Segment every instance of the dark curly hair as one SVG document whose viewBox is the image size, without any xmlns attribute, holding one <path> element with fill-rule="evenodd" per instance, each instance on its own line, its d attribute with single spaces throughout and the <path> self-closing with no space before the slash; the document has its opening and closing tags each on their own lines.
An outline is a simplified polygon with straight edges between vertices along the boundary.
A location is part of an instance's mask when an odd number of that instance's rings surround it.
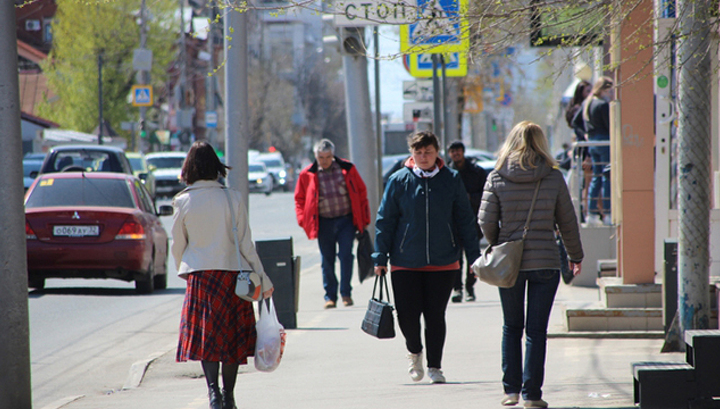
<svg viewBox="0 0 720 409">
<path fill-rule="evenodd" d="M 227 170 L 232 168 L 227 166 L 220 161 L 213 147 L 208 143 L 204 141 L 197 141 L 190 147 L 181 171 L 181 178 L 186 184 L 190 185 L 199 180 L 217 180 L 220 176 L 225 177 L 227 174 Z"/>
</svg>

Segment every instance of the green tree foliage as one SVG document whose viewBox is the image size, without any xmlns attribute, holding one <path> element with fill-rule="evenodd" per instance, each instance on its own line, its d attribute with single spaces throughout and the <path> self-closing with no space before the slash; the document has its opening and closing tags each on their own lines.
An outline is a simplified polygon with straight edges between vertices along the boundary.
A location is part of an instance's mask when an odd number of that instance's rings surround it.
<svg viewBox="0 0 720 409">
<path fill-rule="evenodd" d="M 98 123 L 98 54 L 102 57 L 103 116 L 115 129 L 119 128 L 120 122 L 137 119 L 137 109 L 128 102 L 128 96 L 137 76 L 132 66 L 133 50 L 139 47 L 140 37 L 139 18 L 140 0 L 124 0 L 93 2 L 74 0 L 57 0 L 58 8 L 53 23 L 53 48 L 43 67 L 49 86 L 55 97 L 42 103 L 39 109 L 41 115 L 60 124 L 65 128 L 91 133 Z M 172 0 L 158 0 L 147 3 L 147 46 L 153 53 L 152 83 L 156 92 L 164 86 L 168 75 L 167 70 L 176 53 L 175 44 L 179 29 L 175 14 L 177 3 Z"/>
</svg>

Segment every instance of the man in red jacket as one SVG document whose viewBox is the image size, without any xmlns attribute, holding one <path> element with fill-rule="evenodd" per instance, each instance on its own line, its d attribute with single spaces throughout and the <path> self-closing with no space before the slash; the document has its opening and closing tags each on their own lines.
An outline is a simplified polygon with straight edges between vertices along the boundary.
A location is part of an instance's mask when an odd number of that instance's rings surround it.
<svg viewBox="0 0 720 409">
<path fill-rule="evenodd" d="M 327 139 L 323 139 L 314 146 L 315 162 L 301 171 L 295 188 L 295 207 L 298 223 L 305 231 L 310 240 L 317 238 L 322 260 L 322 271 L 325 294 L 325 308 L 335 308 L 337 303 L 338 283 L 335 273 L 335 262 L 336 254 L 340 261 L 340 292 L 344 306 L 353 306 L 351 281 L 353 266 L 352 247 L 356 231 L 363 231 L 370 221 L 369 206 L 366 187 L 355 166 L 350 162 L 334 156 L 334 144 Z"/>
</svg>

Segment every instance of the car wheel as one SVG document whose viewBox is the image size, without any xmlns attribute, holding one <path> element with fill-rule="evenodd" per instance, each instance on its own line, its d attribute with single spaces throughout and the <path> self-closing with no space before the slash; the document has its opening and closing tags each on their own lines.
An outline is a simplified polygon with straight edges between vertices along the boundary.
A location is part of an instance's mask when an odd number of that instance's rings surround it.
<svg viewBox="0 0 720 409">
<path fill-rule="evenodd" d="M 151 294 L 154 290 L 154 285 L 155 281 L 154 276 L 154 257 L 151 261 L 147 271 L 145 275 L 142 279 L 136 279 L 135 284 L 136 292 L 140 294 Z"/>
<path fill-rule="evenodd" d="M 269 190 L 265 192 L 266 197 L 267 196 L 270 196 L 272 192 L 272 190 Z"/>
<path fill-rule="evenodd" d="M 28 287 L 33 289 L 40 290 L 44 289 L 45 283 L 45 279 L 43 278 L 30 278 L 28 282 Z"/>
</svg>

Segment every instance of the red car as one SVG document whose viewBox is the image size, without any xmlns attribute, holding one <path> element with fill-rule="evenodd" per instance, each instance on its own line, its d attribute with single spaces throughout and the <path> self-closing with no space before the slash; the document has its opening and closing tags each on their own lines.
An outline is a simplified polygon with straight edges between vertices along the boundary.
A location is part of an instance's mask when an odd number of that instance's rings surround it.
<svg viewBox="0 0 720 409">
<path fill-rule="evenodd" d="M 27 253 L 29 287 L 43 289 L 46 278 L 111 278 L 134 282 L 138 293 L 149 293 L 156 289 L 167 288 L 167 273 L 168 237 L 158 216 L 173 215 L 172 206 L 161 206 L 158 213 L 148 192 L 139 179 L 131 175 L 106 172 L 65 172 L 40 175 L 29 190 L 25 198 Z"/>
</svg>

